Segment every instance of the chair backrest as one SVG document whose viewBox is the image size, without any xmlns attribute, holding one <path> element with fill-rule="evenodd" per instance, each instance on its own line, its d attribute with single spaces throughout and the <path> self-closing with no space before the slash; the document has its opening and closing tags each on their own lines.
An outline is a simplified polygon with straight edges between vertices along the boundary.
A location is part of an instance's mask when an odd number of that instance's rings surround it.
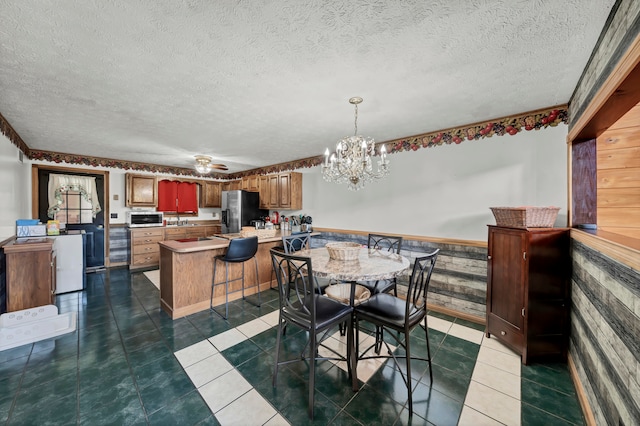
<svg viewBox="0 0 640 426">
<path fill-rule="evenodd" d="M 409 283 L 406 300 L 406 318 L 417 316 L 421 318 L 426 315 L 427 305 L 426 301 L 431 275 L 440 249 L 436 249 L 435 251 L 425 256 L 416 258 Z"/>
<path fill-rule="evenodd" d="M 311 259 L 307 257 L 288 254 L 271 248 L 270 252 L 273 266 L 278 283 L 280 311 L 290 319 L 298 324 L 302 326 L 309 327 L 315 324 L 315 298 L 314 283 Z"/>
<path fill-rule="evenodd" d="M 394 251 L 398 254 L 400 254 L 401 247 L 402 245 L 403 237 L 391 236 L 375 234 L 369 234 L 368 239 L 368 248 L 374 249 L 378 249 L 390 251 Z"/>
<path fill-rule="evenodd" d="M 254 236 L 252 237 L 231 239 L 223 260 L 229 262 L 243 262 L 254 257 L 258 250 L 258 236 Z"/>
<path fill-rule="evenodd" d="M 310 247 L 310 233 L 298 233 L 287 236 L 283 236 L 282 239 L 283 244 L 285 253 L 290 254 L 300 250 L 305 249 Z"/>
</svg>

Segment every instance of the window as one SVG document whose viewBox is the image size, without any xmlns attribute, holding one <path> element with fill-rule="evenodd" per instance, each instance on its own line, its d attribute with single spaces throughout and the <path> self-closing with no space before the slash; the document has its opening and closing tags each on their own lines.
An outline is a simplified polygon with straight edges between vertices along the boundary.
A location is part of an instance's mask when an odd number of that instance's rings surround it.
<svg viewBox="0 0 640 426">
<path fill-rule="evenodd" d="M 58 210 L 55 214 L 54 219 L 62 223 L 73 224 L 84 224 L 93 222 L 92 204 L 83 197 L 79 191 L 69 190 L 61 193 L 62 203 L 58 205 Z"/>
<path fill-rule="evenodd" d="M 72 175 L 68 175 L 50 174 L 48 185 L 48 195 L 49 207 L 47 213 L 49 218 L 55 218 L 65 223 L 91 223 L 98 213 L 102 210 L 98 201 L 95 177 L 91 177 Z"/>
</svg>

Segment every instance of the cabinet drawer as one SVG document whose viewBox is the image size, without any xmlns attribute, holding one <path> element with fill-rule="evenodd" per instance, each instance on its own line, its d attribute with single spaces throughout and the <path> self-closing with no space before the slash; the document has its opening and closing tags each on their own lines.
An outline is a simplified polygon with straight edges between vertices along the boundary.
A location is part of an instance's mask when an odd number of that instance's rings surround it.
<svg viewBox="0 0 640 426">
<path fill-rule="evenodd" d="M 148 229 L 140 229 L 132 231 L 131 232 L 133 238 L 149 237 L 158 236 L 162 237 L 164 235 L 164 231 L 163 228 L 150 228 Z"/>
<path fill-rule="evenodd" d="M 136 235 L 132 240 L 132 250 L 135 246 L 140 245 L 147 245 L 157 243 L 164 240 L 164 238 L 162 234 L 161 235 L 143 236 L 138 236 Z"/>
<path fill-rule="evenodd" d="M 519 353 L 522 353 L 524 340 L 523 332 L 516 327 L 500 318 L 492 314 L 488 314 L 487 319 L 488 320 L 487 327 L 487 332 Z"/>
<path fill-rule="evenodd" d="M 131 265 L 136 267 L 138 266 L 155 265 L 159 264 L 159 251 L 154 253 L 150 253 L 138 254 L 132 256 L 132 260 Z"/>
<path fill-rule="evenodd" d="M 150 253 L 158 253 L 159 251 L 159 246 L 156 242 L 152 244 L 139 244 L 135 245 L 132 247 L 132 251 L 133 255 L 136 255 Z"/>
</svg>

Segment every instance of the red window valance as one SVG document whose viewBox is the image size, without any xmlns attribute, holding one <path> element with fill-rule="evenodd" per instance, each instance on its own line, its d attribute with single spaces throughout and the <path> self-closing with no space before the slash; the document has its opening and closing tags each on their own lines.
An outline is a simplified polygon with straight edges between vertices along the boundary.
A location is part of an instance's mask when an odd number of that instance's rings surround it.
<svg viewBox="0 0 640 426">
<path fill-rule="evenodd" d="M 184 213 L 198 213 L 198 206 L 197 193 L 198 187 L 196 183 L 172 181 L 168 180 L 162 180 L 158 182 L 158 211 Z"/>
</svg>

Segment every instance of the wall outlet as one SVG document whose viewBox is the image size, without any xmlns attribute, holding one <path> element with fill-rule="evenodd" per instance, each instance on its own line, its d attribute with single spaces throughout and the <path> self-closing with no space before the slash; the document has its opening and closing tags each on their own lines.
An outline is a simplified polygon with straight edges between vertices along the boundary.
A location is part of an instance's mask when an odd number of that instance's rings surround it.
<svg viewBox="0 0 640 426">
<path fill-rule="evenodd" d="M 118 199 L 119 201 L 119 196 L 118 194 L 114 194 L 113 196 L 113 200 L 117 201 Z"/>
<path fill-rule="evenodd" d="M 111 213 L 110 216 L 111 219 L 117 219 L 118 217 L 118 213 Z"/>
</svg>

